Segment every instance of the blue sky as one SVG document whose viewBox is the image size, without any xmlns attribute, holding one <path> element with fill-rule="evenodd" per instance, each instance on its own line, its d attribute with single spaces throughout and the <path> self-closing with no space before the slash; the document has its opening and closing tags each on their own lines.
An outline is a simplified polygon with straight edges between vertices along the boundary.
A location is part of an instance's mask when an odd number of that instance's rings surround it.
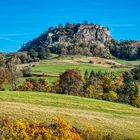
<svg viewBox="0 0 140 140">
<path fill-rule="evenodd" d="M 97 23 L 109 27 L 113 38 L 120 40 L 121 39 L 133 39 L 140 40 L 140 0 L 0 0 L 0 51 L 9 52 L 18 50 L 22 44 L 38 36 L 43 32 L 48 29 L 48 27 L 52 26 L 56 26 L 58 24 L 64 24 L 67 22 L 77 23 L 78 22 L 83 22 L 85 19 L 93 23 Z"/>
</svg>

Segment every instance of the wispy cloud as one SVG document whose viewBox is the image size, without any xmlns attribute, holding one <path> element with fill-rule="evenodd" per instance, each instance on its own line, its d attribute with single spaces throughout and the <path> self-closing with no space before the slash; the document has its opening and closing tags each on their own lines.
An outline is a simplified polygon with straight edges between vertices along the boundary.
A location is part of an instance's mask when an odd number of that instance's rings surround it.
<svg viewBox="0 0 140 140">
<path fill-rule="evenodd" d="M 34 35 L 38 35 L 38 33 L 25 33 L 19 34 L 12 33 L 8 34 L 0 34 L 0 37 L 14 37 L 21 36 Z"/>
<path fill-rule="evenodd" d="M 12 42 L 19 44 L 23 44 L 24 43 L 18 40 L 15 40 L 10 38 L 4 37 L 0 37 L 0 40 L 4 40 Z"/>
<path fill-rule="evenodd" d="M 134 24 L 107 24 L 108 26 L 113 27 L 134 27 L 136 25 Z"/>
<path fill-rule="evenodd" d="M 9 34 L 0 34 L 0 40 L 3 40 L 13 42 L 19 44 L 23 44 L 23 42 L 19 40 L 15 39 L 12 39 L 12 37 L 18 37 L 32 35 L 38 35 L 38 33 L 25 33 L 19 34 L 15 33 L 11 33 Z"/>
</svg>

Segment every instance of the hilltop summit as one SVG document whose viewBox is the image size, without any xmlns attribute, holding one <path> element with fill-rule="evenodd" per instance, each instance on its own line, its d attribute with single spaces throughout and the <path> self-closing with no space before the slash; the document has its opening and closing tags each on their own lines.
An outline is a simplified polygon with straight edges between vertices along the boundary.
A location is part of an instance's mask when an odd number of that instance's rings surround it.
<svg viewBox="0 0 140 140">
<path fill-rule="evenodd" d="M 49 52 L 62 55 L 69 54 L 75 55 L 76 54 L 84 55 L 89 56 L 95 56 L 107 58 L 112 58 L 113 56 L 126 59 L 135 59 L 140 58 L 140 53 L 139 55 L 140 49 L 140 43 L 137 41 L 117 41 L 115 40 L 111 37 L 109 29 L 100 25 L 96 24 L 86 24 L 88 23 L 80 24 L 74 24 L 68 23 L 64 26 L 60 24 L 58 27 L 51 27 L 45 32 L 42 35 L 35 39 L 22 46 L 21 50 L 19 51 L 27 51 L 28 53 L 33 59 L 36 58 L 44 59 L 48 57 Z"/>
<path fill-rule="evenodd" d="M 107 55 L 109 52 L 106 46 L 107 42 L 111 40 L 110 32 L 109 32 L 108 28 L 106 28 L 96 24 L 73 24 L 67 23 L 64 28 L 63 25 L 58 25 L 58 27 L 54 28 L 55 27 L 51 27 L 39 37 L 38 38 L 31 41 L 24 45 L 21 49 L 23 51 L 28 51 L 33 57 L 39 55 L 40 52 L 48 50 L 53 53 L 60 54 L 78 54 L 92 56 L 98 56 L 103 55 L 102 52 L 106 52 Z"/>
<path fill-rule="evenodd" d="M 107 28 L 101 27 L 100 25 L 88 24 L 76 24 L 78 25 L 67 24 L 66 27 L 59 26 L 59 27 L 54 29 L 50 28 L 49 31 L 44 34 L 47 38 L 46 43 L 52 43 L 50 44 L 57 42 L 72 42 L 74 41 L 78 43 L 81 42 L 85 42 L 90 41 L 92 42 L 97 41 L 101 41 L 103 43 L 111 39 L 110 34 L 110 33 Z"/>
</svg>

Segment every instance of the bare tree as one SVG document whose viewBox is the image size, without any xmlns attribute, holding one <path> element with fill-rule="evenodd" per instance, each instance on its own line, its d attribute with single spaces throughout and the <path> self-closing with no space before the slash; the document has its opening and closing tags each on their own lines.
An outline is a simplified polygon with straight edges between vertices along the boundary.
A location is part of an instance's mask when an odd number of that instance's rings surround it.
<svg viewBox="0 0 140 140">
<path fill-rule="evenodd" d="M 6 65 L 6 66 L 8 69 L 11 75 L 11 80 L 12 90 L 16 90 L 18 86 L 19 80 L 19 79 L 22 75 L 22 73 L 18 68 L 16 64 L 10 59 L 9 60 Z"/>
</svg>

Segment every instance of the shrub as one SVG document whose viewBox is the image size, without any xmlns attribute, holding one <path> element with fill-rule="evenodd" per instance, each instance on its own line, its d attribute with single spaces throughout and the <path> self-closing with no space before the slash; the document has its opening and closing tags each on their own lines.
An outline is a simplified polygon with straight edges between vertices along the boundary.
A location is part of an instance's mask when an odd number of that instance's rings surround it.
<svg viewBox="0 0 140 140">
<path fill-rule="evenodd" d="M 36 123 L 31 123 L 27 121 L 17 120 L 18 121 L 13 121 L 1 120 L 0 123 L 0 139 L 5 140 L 53 140 L 82 140 L 82 138 L 80 135 L 80 134 L 76 128 L 72 126 L 68 123 L 63 120 L 57 119 L 56 118 L 55 122 L 49 125 L 45 124 L 47 123 L 34 122 Z"/>
<path fill-rule="evenodd" d="M 51 92 L 54 93 L 62 93 L 62 89 L 60 85 L 60 80 L 57 80 L 53 82 L 51 88 Z"/>
<path fill-rule="evenodd" d="M 94 85 L 88 85 L 87 89 L 86 90 L 86 96 L 91 97 L 95 96 L 94 95 L 95 89 Z"/>
<path fill-rule="evenodd" d="M 41 79 L 36 79 L 30 78 L 28 79 L 27 79 L 25 83 L 24 83 L 18 87 L 18 90 L 25 91 L 36 91 L 45 92 L 49 92 L 50 90 L 50 88 L 47 81 L 44 79 L 39 78 Z"/>
<path fill-rule="evenodd" d="M 136 96 L 132 96 L 132 98 L 130 100 L 130 104 L 136 107 L 140 108 L 140 95 L 134 95 Z"/>
<path fill-rule="evenodd" d="M 23 83 L 23 85 L 22 85 L 17 88 L 22 91 L 32 91 L 33 89 L 33 84 L 30 82 L 27 82 Z"/>
<path fill-rule="evenodd" d="M 104 95 L 104 93 L 100 92 L 101 93 L 97 93 L 94 95 L 95 99 L 97 99 L 102 100 Z"/>
<path fill-rule="evenodd" d="M 115 101 L 119 98 L 118 97 L 117 93 L 113 91 L 109 91 L 109 93 L 107 95 L 107 100 L 110 101 Z"/>
<path fill-rule="evenodd" d="M 31 69 L 30 67 L 27 67 L 23 69 L 22 72 L 24 77 L 31 77 L 32 76 Z"/>
</svg>

